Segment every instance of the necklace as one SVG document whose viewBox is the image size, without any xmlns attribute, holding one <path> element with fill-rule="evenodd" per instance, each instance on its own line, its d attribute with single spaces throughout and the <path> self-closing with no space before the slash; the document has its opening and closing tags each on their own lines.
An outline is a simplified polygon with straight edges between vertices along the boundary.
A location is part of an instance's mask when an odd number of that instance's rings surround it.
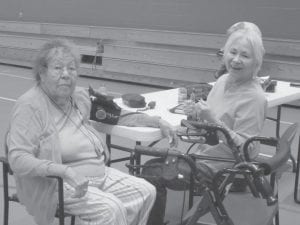
<svg viewBox="0 0 300 225">
<path fill-rule="evenodd" d="M 55 101 L 54 99 L 50 97 L 42 87 L 40 87 L 44 94 L 49 98 L 51 103 L 68 119 L 74 126 L 78 128 L 81 133 L 87 138 L 93 146 L 97 156 L 100 157 L 101 155 L 101 149 L 96 144 L 93 137 L 91 136 L 91 132 L 95 138 L 96 137 L 98 136 L 94 134 L 94 132 L 89 129 L 88 128 L 85 124 L 83 120 L 82 116 L 76 104 L 75 103 L 75 107 L 73 107 L 72 99 L 71 95 L 69 100 L 69 102 L 68 100 L 70 106 L 68 108 L 66 111 L 59 105 Z M 71 117 L 71 115 L 73 111 L 74 108 L 75 115 L 76 115 L 80 121 L 79 127 L 78 125 Z M 85 131 L 83 129 L 84 127 Z"/>
</svg>

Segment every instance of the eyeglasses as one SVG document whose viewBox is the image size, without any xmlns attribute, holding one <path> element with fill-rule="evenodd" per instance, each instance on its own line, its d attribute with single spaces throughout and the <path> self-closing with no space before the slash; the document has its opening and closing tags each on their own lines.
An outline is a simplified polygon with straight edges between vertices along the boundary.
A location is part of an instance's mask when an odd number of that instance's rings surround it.
<svg viewBox="0 0 300 225">
<path fill-rule="evenodd" d="M 223 57 L 224 53 L 224 49 L 219 49 L 216 53 L 217 56 L 219 57 Z"/>
<path fill-rule="evenodd" d="M 57 77 L 61 77 L 65 70 L 68 72 L 68 75 L 73 77 L 77 76 L 77 67 L 72 65 L 65 66 L 59 65 L 50 65 L 49 67 L 48 65 L 48 69 L 52 70 L 54 76 L 55 75 Z"/>
</svg>

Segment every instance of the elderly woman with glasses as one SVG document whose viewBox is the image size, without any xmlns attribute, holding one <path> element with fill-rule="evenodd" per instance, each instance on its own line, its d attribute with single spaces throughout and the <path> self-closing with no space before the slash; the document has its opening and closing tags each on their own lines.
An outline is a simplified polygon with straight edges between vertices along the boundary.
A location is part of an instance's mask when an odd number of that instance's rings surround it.
<svg viewBox="0 0 300 225">
<path fill-rule="evenodd" d="M 143 179 L 131 176 L 105 165 L 105 159 L 109 158 L 107 148 L 99 135 L 89 122 L 91 103 L 86 89 L 76 87 L 77 71 L 79 64 L 79 54 L 73 44 L 65 40 L 51 40 L 42 47 L 35 61 L 34 72 L 37 84 L 29 90 L 18 99 L 13 109 L 7 140 L 8 148 L 8 159 L 15 176 L 18 195 L 20 200 L 39 225 L 47 225 L 52 224 L 57 205 L 56 190 L 56 181 L 45 177 L 51 175 L 59 176 L 64 179 L 65 211 L 78 216 L 81 225 L 95 225 L 145 225 L 156 196 L 155 187 Z M 155 121 L 158 127 L 166 127 L 164 122 L 156 117 L 154 118 L 149 117 L 148 120 Z"/>
</svg>

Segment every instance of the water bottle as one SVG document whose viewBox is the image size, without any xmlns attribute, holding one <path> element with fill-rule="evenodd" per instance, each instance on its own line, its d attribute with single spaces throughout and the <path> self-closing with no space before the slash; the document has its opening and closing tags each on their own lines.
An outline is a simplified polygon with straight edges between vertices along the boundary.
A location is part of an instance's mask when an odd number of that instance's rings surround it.
<svg viewBox="0 0 300 225">
<path fill-rule="evenodd" d="M 180 104 L 184 103 L 187 99 L 187 89 L 183 87 L 180 87 L 178 90 L 178 104 Z"/>
<path fill-rule="evenodd" d="M 195 90 L 194 87 L 190 95 L 190 99 L 192 102 L 196 102 L 196 97 Z"/>
</svg>

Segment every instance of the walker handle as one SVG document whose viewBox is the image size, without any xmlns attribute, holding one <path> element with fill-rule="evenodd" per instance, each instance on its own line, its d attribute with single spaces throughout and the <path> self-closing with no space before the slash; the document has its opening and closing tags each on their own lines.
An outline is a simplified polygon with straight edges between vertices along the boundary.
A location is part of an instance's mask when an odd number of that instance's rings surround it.
<svg viewBox="0 0 300 225">
<path fill-rule="evenodd" d="M 134 151 L 138 153 L 146 155 L 159 157 L 174 156 L 178 156 L 184 154 L 179 151 L 175 149 L 165 148 L 150 147 L 148 146 L 136 145 Z"/>
</svg>

